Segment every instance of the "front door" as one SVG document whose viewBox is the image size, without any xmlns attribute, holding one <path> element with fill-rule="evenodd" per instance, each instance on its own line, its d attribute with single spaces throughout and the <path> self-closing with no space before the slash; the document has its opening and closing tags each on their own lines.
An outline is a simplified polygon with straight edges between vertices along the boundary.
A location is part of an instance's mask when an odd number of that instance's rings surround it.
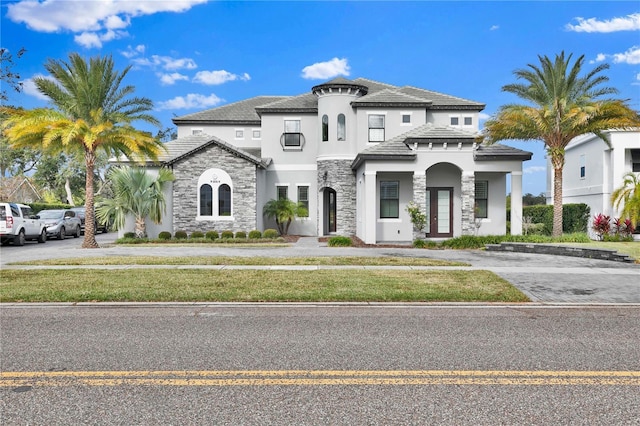
<svg viewBox="0 0 640 426">
<path fill-rule="evenodd" d="M 330 188 L 324 188 L 324 199 L 323 203 L 324 207 L 324 234 L 326 235 L 331 233 L 335 233 L 337 228 L 336 207 L 336 191 Z"/>
<path fill-rule="evenodd" d="M 444 238 L 453 236 L 453 188 L 427 188 L 426 195 L 426 210 L 427 214 L 426 229 L 426 236 L 429 238 Z"/>
</svg>

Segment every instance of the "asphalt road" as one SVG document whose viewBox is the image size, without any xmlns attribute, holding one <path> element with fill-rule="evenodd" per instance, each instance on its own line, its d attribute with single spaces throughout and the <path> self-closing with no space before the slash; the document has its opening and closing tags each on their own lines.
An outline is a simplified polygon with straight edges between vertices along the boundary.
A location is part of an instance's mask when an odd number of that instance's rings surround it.
<svg viewBox="0 0 640 426">
<path fill-rule="evenodd" d="M 0 425 L 137 424 L 303 425 L 528 424 L 640 424 L 640 307 L 591 307 L 403 305 L 368 306 L 222 305 L 192 305 L 84 307 L 72 306 L 3 306 L 0 310 L 1 336 Z"/>
</svg>

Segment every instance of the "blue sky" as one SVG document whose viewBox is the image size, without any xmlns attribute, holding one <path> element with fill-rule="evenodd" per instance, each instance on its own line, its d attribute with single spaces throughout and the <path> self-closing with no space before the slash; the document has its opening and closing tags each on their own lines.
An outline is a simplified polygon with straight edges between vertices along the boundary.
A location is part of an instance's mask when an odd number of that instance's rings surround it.
<svg viewBox="0 0 640 426">
<path fill-rule="evenodd" d="M 309 91 L 312 86 L 340 75 L 349 78 L 363 77 L 396 85 L 411 85 L 485 103 L 484 118 L 495 113 L 501 105 L 520 101 L 513 95 L 501 92 L 501 86 L 515 82 L 513 71 L 530 63 L 539 64 L 538 55 L 553 56 L 562 51 L 585 56 L 587 71 L 603 62 L 610 64 L 608 85 L 619 89 L 618 96 L 640 111 L 640 4 L 636 1 L 469 1 L 403 1 L 259 2 L 195 0 L 1 0 L 1 46 L 14 53 L 23 47 L 28 51 L 14 65 L 24 84 L 23 93 L 9 92 L 9 104 L 30 108 L 48 105 L 34 89 L 31 78 L 46 74 L 43 64 L 49 58 L 66 60 L 73 51 L 85 56 L 112 55 L 119 69 L 132 66 L 125 83 L 136 86 L 136 95 L 153 99 L 156 109 L 153 114 L 167 127 L 173 125 L 170 118 L 260 95 L 296 95 Z M 512 142 L 508 144 L 534 152 L 534 158 L 525 164 L 523 191 L 535 194 L 545 191 L 545 160 L 542 142 Z"/>
</svg>

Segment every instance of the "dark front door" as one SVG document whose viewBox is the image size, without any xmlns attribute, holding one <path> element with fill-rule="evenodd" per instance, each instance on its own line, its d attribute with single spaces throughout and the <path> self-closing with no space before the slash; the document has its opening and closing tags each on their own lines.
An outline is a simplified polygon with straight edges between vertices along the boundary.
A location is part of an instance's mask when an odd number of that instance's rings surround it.
<svg viewBox="0 0 640 426">
<path fill-rule="evenodd" d="M 436 238 L 453 237 L 453 188 L 427 188 L 426 195 L 426 208 L 427 216 L 426 233 L 427 237 Z"/>
<path fill-rule="evenodd" d="M 336 208 L 336 191 L 330 188 L 325 188 L 324 193 L 324 233 L 325 235 L 336 232 L 337 227 Z"/>
</svg>

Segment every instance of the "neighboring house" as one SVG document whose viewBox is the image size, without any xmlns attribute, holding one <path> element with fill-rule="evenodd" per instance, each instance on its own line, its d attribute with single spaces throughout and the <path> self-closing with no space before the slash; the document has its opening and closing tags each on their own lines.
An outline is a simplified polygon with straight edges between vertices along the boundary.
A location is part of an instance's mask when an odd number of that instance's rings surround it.
<svg viewBox="0 0 640 426">
<path fill-rule="evenodd" d="M 614 209 L 611 200 L 612 193 L 623 184 L 623 178 L 626 173 L 633 172 L 640 173 L 640 131 L 622 131 L 610 130 L 605 132 L 610 141 L 610 146 L 603 140 L 593 134 L 582 135 L 572 140 L 565 149 L 565 163 L 563 171 L 563 203 L 586 203 L 590 208 L 590 225 L 594 215 L 601 213 L 614 217 L 619 217 L 619 212 Z M 548 163 L 547 170 L 547 203 L 552 203 L 553 186 L 552 167 Z"/>
<path fill-rule="evenodd" d="M 13 201 L 23 203 L 30 203 L 43 200 L 38 190 L 32 181 L 27 176 L 14 176 L 12 177 L 6 177 L 0 178 L 0 200 L 9 201 Z"/>
<path fill-rule="evenodd" d="M 410 86 L 399 87 L 360 78 L 353 80 L 338 78 L 312 88 L 310 92 L 296 96 L 262 96 L 175 118 L 179 138 L 166 144 L 168 152 L 158 160 L 172 169 L 176 177 L 169 191 L 168 215 L 163 224 L 151 229 L 150 234 L 163 230 L 176 231 L 243 230 L 275 228 L 275 223 L 262 217 L 262 209 L 267 200 L 285 197 L 308 206 L 309 216 L 295 220 L 288 232 L 296 235 L 319 236 L 336 234 L 357 236 L 367 243 L 410 242 L 416 237 L 444 238 L 470 234 L 505 234 L 507 230 L 505 205 L 507 176 L 511 176 L 512 200 L 511 233 L 520 234 L 522 229 L 522 162 L 531 159 L 532 153 L 501 145 L 478 146 L 479 115 L 485 104 Z M 422 234 L 414 233 L 406 207 L 412 199 L 428 214 L 427 229 Z"/>
</svg>

